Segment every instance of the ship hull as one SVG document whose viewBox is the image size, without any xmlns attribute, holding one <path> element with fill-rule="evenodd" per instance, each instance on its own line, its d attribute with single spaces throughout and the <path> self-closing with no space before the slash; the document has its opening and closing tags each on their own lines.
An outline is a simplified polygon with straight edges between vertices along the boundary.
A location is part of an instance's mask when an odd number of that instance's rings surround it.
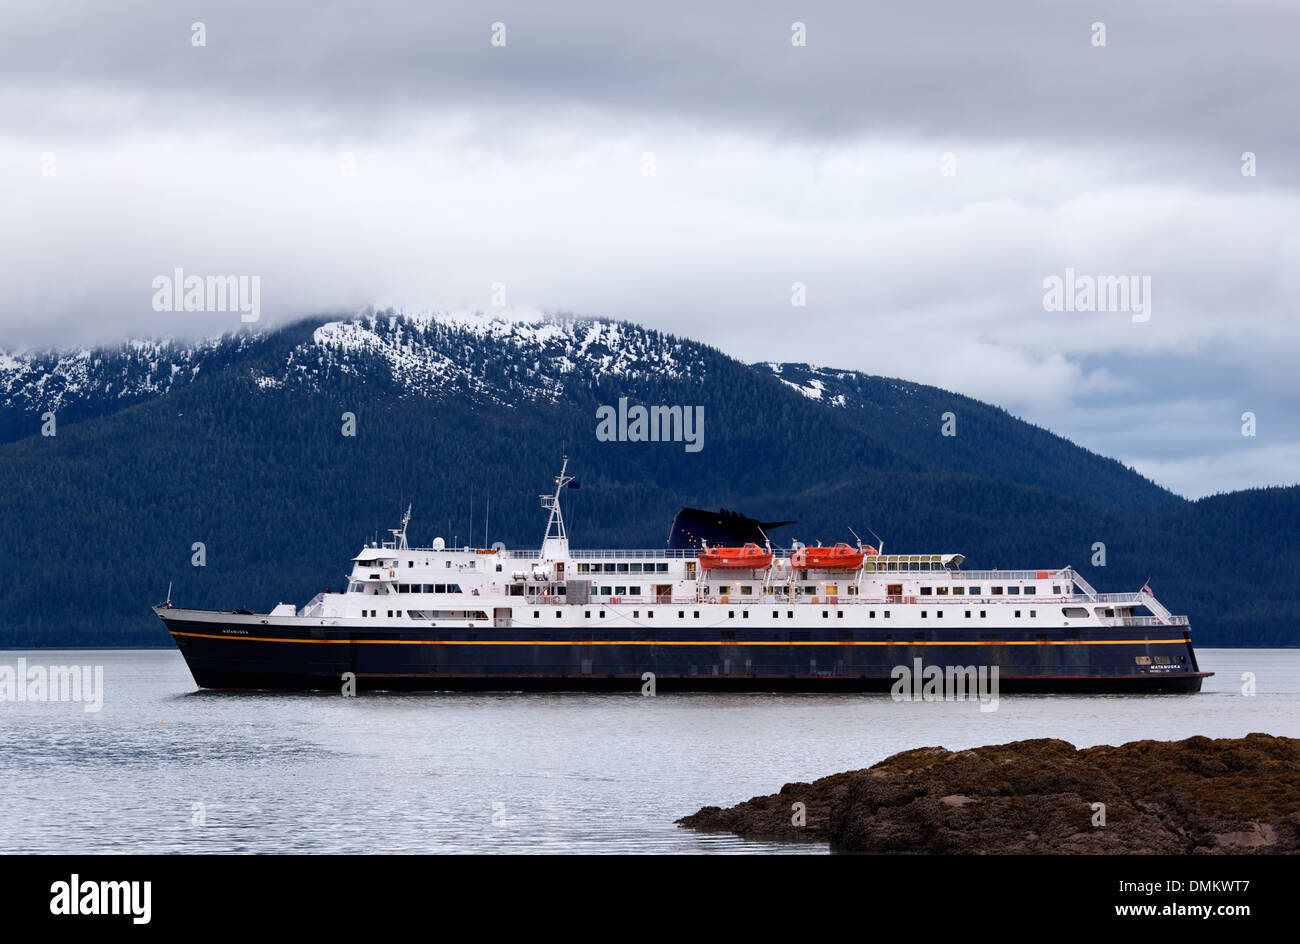
<svg viewBox="0 0 1300 944">
<path fill-rule="evenodd" d="M 897 690 L 900 666 L 918 674 L 927 667 L 997 670 L 999 693 L 1185 693 L 1199 691 L 1207 673 L 1200 672 L 1186 627 L 1124 627 L 1047 632 L 989 628 L 974 637 L 951 631 L 838 627 L 833 631 L 682 629 L 657 633 L 641 630 L 584 633 L 561 629 L 545 632 L 507 627 L 436 627 L 391 629 L 303 620 L 162 609 L 158 612 L 200 687 L 212 689 L 340 691 L 346 681 L 358 690 L 535 691 L 641 692 L 652 675 L 654 691 L 864 692 Z"/>
</svg>

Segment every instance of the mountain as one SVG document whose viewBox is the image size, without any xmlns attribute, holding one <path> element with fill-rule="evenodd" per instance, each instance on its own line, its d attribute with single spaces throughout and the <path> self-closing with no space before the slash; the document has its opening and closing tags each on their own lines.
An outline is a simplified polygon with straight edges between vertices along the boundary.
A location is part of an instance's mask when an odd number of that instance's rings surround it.
<svg viewBox="0 0 1300 944">
<path fill-rule="evenodd" d="M 799 364 L 743 364 L 708 346 L 624 323 L 589 319 L 411 315 L 383 311 L 195 342 L 133 342 L 113 349 L 0 354 L 0 525 L 6 537 L 0 556 L 11 578 L 0 600 L 0 645 L 150 645 L 168 642 L 147 607 L 168 593 L 182 605 L 260 609 L 343 585 L 347 562 L 364 540 L 386 535 L 408 503 L 414 506 L 411 539 L 537 546 L 546 520 L 535 504 L 567 453 L 582 487 L 565 495 L 574 546 L 663 547 L 678 507 L 726 507 L 767 520 L 795 519 L 780 539 L 840 541 L 871 528 L 894 551 L 960 551 L 972 568 L 1075 565 L 1098 589 L 1135 590 L 1146 578 L 1172 610 L 1188 613 L 1201 645 L 1296 645 L 1300 489 L 1261 489 L 1187 502 L 1123 466 L 989 405 L 935 387 Z M 597 410 L 642 404 L 704 409 L 702 449 L 679 442 L 605 441 L 597 437 Z M 1106 567 L 1091 567 L 1095 542 L 1106 544 Z M 57 418 L 56 436 L 40 435 L 47 411 Z M 196 541 L 204 545 L 205 567 L 191 566 Z"/>
</svg>

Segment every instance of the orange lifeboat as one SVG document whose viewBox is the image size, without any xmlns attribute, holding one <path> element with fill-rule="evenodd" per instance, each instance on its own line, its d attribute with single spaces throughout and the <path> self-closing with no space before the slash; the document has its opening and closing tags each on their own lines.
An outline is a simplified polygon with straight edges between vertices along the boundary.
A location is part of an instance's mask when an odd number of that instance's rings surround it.
<svg viewBox="0 0 1300 944">
<path fill-rule="evenodd" d="M 854 549 L 845 543 L 841 542 L 832 547 L 819 546 L 797 550 L 791 557 L 791 568 L 798 570 L 853 570 L 861 566 L 865 556 L 876 553 L 874 548 Z"/>
<path fill-rule="evenodd" d="M 722 547 L 706 548 L 697 556 L 703 570 L 745 570 L 770 568 L 774 554 L 761 548 L 756 544 L 751 542 L 739 547 Z"/>
</svg>

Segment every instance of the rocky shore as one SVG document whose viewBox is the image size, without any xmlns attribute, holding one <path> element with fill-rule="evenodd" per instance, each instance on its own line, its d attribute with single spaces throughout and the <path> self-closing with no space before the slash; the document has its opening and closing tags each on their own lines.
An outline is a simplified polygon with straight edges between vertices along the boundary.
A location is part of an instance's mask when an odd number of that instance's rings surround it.
<svg viewBox="0 0 1300 944">
<path fill-rule="evenodd" d="M 682 826 L 706 832 L 730 832 L 746 838 L 798 842 L 829 842 L 833 851 L 900 854 L 1289 853 L 1300 852 L 1300 740 L 1255 733 L 1239 739 L 1191 738 L 1178 742 L 1144 741 L 1078 750 L 1064 740 L 1036 739 L 953 752 L 937 746 L 898 753 L 870 768 L 831 775 L 811 783 L 788 783 L 775 794 L 755 798 L 726 809 L 710 806 L 677 821 Z"/>
</svg>

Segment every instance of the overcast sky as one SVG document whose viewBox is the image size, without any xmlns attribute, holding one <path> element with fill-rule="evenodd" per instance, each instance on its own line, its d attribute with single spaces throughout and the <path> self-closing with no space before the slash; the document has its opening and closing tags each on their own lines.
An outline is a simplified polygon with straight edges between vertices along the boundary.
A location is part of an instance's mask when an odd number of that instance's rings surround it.
<svg viewBox="0 0 1300 944">
<path fill-rule="evenodd" d="M 504 282 L 508 306 L 621 318 L 701 339 L 745 360 L 799 360 L 928 382 L 981 398 L 1122 460 L 1186 496 L 1300 481 L 1300 64 L 1300 3 L 1129 2 L 687 3 L 11 3 L 0 10 L 0 348 L 116 342 L 131 335 L 206 335 L 238 327 L 237 314 L 154 312 L 152 278 L 168 273 L 260 275 L 263 325 L 373 304 L 493 310 L 492 283 Z M 1151 277 L 1150 314 L 1045 311 L 1044 278 L 1076 274 Z M 793 282 L 806 284 L 806 307 L 791 305 Z M 1257 436 L 1242 436 L 1243 412 L 1256 414 Z M 792 44 L 794 22 L 805 24 L 806 46 Z M 1243 153 L 1254 154 L 1255 175 L 1243 175 Z"/>
</svg>

